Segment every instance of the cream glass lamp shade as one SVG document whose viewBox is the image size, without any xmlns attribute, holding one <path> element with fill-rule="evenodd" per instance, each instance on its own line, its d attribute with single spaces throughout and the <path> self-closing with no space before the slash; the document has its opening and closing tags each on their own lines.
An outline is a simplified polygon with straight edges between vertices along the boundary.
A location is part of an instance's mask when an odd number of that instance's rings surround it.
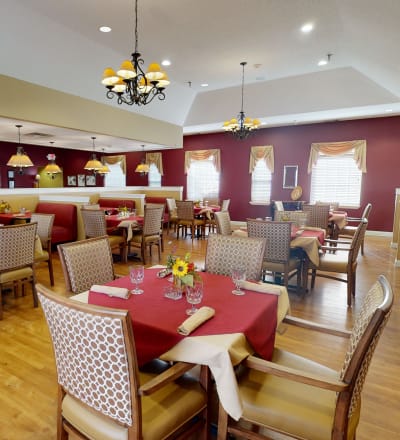
<svg viewBox="0 0 400 440">
<path fill-rule="evenodd" d="M 103 78 L 101 82 L 103 85 L 108 86 L 112 86 L 118 82 L 119 78 L 116 74 L 114 70 L 111 68 L 106 68 L 103 73 Z"/>
<path fill-rule="evenodd" d="M 112 89 L 115 93 L 123 93 L 126 89 L 126 84 L 123 80 L 122 78 L 119 78 L 117 83 L 115 83 Z"/>
<path fill-rule="evenodd" d="M 148 80 L 153 81 L 157 81 L 163 78 L 163 73 L 159 64 L 155 63 L 151 63 L 149 66 L 147 71 L 145 75 Z"/>
<path fill-rule="evenodd" d="M 101 169 L 103 166 L 103 164 L 98 160 L 97 159 L 95 154 L 93 154 L 91 159 L 87 162 L 84 168 L 84 169 L 93 171 L 97 171 Z"/>
<path fill-rule="evenodd" d="M 23 168 L 33 166 L 33 164 L 31 160 L 28 155 L 25 154 L 22 148 L 23 147 L 17 147 L 17 153 L 11 156 L 11 157 L 7 163 L 7 166 Z"/>
<path fill-rule="evenodd" d="M 141 164 L 138 164 L 135 170 L 135 172 L 145 174 L 149 173 L 150 168 L 148 164 L 143 163 L 139 163 Z"/>
<path fill-rule="evenodd" d="M 44 169 L 44 173 L 45 172 L 49 174 L 57 174 L 62 172 L 60 168 L 57 164 L 53 163 L 48 163 Z"/>
<path fill-rule="evenodd" d="M 120 69 L 116 72 L 120 77 L 125 79 L 129 79 L 133 78 L 137 76 L 137 74 L 131 61 L 127 60 L 126 60 L 121 63 Z"/>
<path fill-rule="evenodd" d="M 165 71 L 162 71 L 163 76 L 159 79 L 157 84 L 157 88 L 164 88 L 170 84 L 169 78 L 168 77 Z"/>
</svg>

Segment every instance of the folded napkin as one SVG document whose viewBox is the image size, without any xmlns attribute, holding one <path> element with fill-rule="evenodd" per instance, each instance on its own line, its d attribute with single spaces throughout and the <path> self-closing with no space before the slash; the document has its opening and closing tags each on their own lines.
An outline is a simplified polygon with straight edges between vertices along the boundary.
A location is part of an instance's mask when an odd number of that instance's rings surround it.
<svg viewBox="0 0 400 440">
<path fill-rule="evenodd" d="M 324 231 L 324 229 L 316 227 L 313 227 L 307 226 L 302 228 L 303 230 L 316 231 Z"/>
<path fill-rule="evenodd" d="M 242 289 L 254 291 L 262 293 L 273 294 L 278 296 L 282 294 L 286 289 L 284 286 L 281 286 L 264 283 L 256 283 L 248 281 L 244 281 L 240 284 Z"/>
<path fill-rule="evenodd" d="M 198 327 L 205 322 L 211 318 L 215 315 L 215 310 L 212 308 L 207 306 L 203 306 L 195 313 L 184 321 L 178 328 L 178 333 L 187 336 Z"/>
<path fill-rule="evenodd" d="M 138 225 L 137 221 L 133 220 L 122 220 L 118 225 L 118 227 L 122 227 L 127 229 L 127 241 L 129 242 L 132 238 L 132 228 L 137 226 Z"/>
<path fill-rule="evenodd" d="M 123 288 L 111 286 L 99 285 L 93 285 L 90 289 L 91 292 L 107 294 L 105 295 L 126 299 L 130 296 L 130 292 L 127 288 Z"/>
</svg>

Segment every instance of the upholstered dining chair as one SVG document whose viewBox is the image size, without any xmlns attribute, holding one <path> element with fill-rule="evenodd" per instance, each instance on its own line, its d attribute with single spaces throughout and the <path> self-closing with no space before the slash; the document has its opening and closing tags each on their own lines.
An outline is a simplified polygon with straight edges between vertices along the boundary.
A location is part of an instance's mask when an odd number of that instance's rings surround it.
<svg viewBox="0 0 400 440">
<path fill-rule="evenodd" d="M 205 260 L 205 271 L 212 273 L 230 276 L 233 268 L 240 267 L 246 269 L 246 276 L 248 280 L 255 280 L 257 281 L 261 279 L 262 265 L 265 246 L 265 238 L 255 238 L 232 236 L 217 234 L 211 234 L 208 238 Z"/>
<path fill-rule="evenodd" d="M 355 296 L 356 284 L 357 259 L 362 242 L 364 238 L 368 222 L 365 218 L 360 223 L 355 234 L 352 239 L 351 244 L 347 241 L 325 239 L 326 245 L 321 246 L 321 253 L 318 267 L 311 267 L 311 288 L 314 288 L 316 276 L 327 278 L 347 283 L 347 304 L 350 308 L 352 304 L 352 300 Z M 331 275 L 334 273 L 348 275 L 345 279 L 340 276 Z M 332 245 L 334 245 L 335 252 L 331 254 Z"/>
<path fill-rule="evenodd" d="M 21 284 L 23 289 L 27 283 L 31 283 L 34 304 L 34 308 L 38 306 L 37 294 L 35 285 L 34 252 L 37 229 L 37 223 L 31 222 L 32 223 L 4 226 L 0 226 L 0 319 L 3 319 L 3 307 L 2 296 L 3 288 L 7 286 L 11 286 L 15 293 Z"/>
<path fill-rule="evenodd" d="M 176 202 L 174 198 L 166 198 L 166 201 L 168 209 L 168 219 L 167 230 L 168 234 L 169 234 L 171 226 L 172 224 L 174 228 L 174 232 L 176 232 L 176 224 L 178 219 L 177 215 L 177 211 Z"/>
<path fill-rule="evenodd" d="M 313 205 L 309 204 L 303 204 L 303 211 L 308 213 L 308 222 L 307 226 L 313 227 L 317 227 L 326 230 L 328 233 L 329 222 L 329 218 L 330 204 L 317 204 Z"/>
<path fill-rule="evenodd" d="M 55 217 L 55 214 L 31 213 L 31 222 L 37 222 L 37 234 L 39 237 L 41 244 L 41 248 L 40 252 L 35 251 L 35 264 L 46 262 L 48 266 L 49 273 L 49 277 L 51 286 L 54 286 L 54 278 L 52 258 L 52 245 L 51 238 L 53 225 Z"/>
<path fill-rule="evenodd" d="M 183 238 L 183 233 L 185 230 L 185 237 L 187 234 L 187 229 L 190 228 L 192 241 L 193 241 L 196 232 L 198 236 L 205 236 L 205 219 L 196 218 L 194 214 L 194 205 L 193 201 L 176 201 L 177 213 L 178 220 L 176 225 L 177 227 L 177 239 L 179 239 L 179 233 L 181 230 Z"/>
<path fill-rule="evenodd" d="M 139 371 L 131 318 L 128 311 L 107 308 L 86 304 L 63 297 L 38 284 L 39 297 L 49 329 L 54 351 L 58 382 L 57 439 L 65 439 L 69 436 L 82 439 L 125 440 L 189 439 L 195 431 L 200 431 L 202 440 L 207 438 L 207 391 L 199 382 L 186 374 L 195 365 L 186 363 L 177 363 L 169 368 L 165 367 L 160 374 Z"/>
<path fill-rule="evenodd" d="M 218 211 L 220 212 L 215 212 L 214 215 L 216 225 L 217 233 L 223 235 L 232 235 L 232 229 L 230 216 L 229 211 Z"/>
<path fill-rule="evenodd" d="M 340 371 L 336 371 L 301 356 L 276 348 L 270 362 L 251 356 L 244 361 L 239 376 L 239 391 L 243 405 L 243 416 L 237 423 L 230 419 L 220 405 L 218 429 L 218 440 L 227 439 L 227 432 L 238 438 L 253 439 L 266 439 L 275 438 L 296 439 L 319 440 L 354 440 L 360 416 L 362 389 L 375 348 L 390 315 L 393 303 L 393 291 L 385 276 L 380 276 L 366 295 L 351 332 L 333 329 L 313 323 L 288 317 L 283 321 L 319 332 L 349 339 L 348 348 Z"/>
<path fill-rule="evenodd" d="M 128 251 L 129 253 L 132 246 L 140 249 L 141 257 L 143 264 L 146 264 L 146 249 L 149 249 L 150 257 L 152 254 L 152 247 L 157 245 L 159 261 L 161 259 L 162 237 L 162 232 L 160 225 L 163 219 L 164 209 L 164 205 L 161 204 L 148 206 L 146 205 L 144 209 L 144 217 L 142 229 L 138 234 L 134 234 L 128 244 Z"/>
<path fill-rule="evenodd" d="M 291 223 L 287 221 L 271 221 L 251 219 L 247 219 L 247 231 L 249 237 L 262 237 L 266 239 L 266 244 L 262 267 L 263 269 L 263 279 L 265 280 L 267 274 L 271 273 L 275 280 L 279 273 L 283 278 L 283 283 L 287 289 L 291 277 L 297 275 L 297 282 L 296 286 L 298 291 L 302 288 L 302 260 L 297 254 L 293 254 L 290 247 L 291 237 Z"/>
<path fill-rule="evenodd" d="M 339 231 L 339 238 L 352 238 L 356 232 L 359 224 L 364 218 L 368 220 L 372 208 L 372 204 L 368 203 L 365 207 L 362 214 L 361 218 L 351 217 L 347 217 L 347 222 L 350 223 L 340 230 Z M 364 238 L 361 243 L 361 255 L 364 255 Z"/>
<path fill-rule="evenodd" d="M 110 243 L 111 249 L 118 248 L 121 259 L 122 262 L 127 263 L 127 247 L 126 238 L 122 235 L 107 234 L 107 228 L 105 214 L 103 210 L 81 209 L 81 214 L 83 222 L 85 234 L 85 238 L 90 238 L 102 236 L 107 236 Z"/>
<path fill-rule="evenodd" d="M 116 278 L 110 244 L 107 236 L 96 237 L 75 242 L 60 244 L 57 247 L 64 276 L 66 288 L 69 292 L 77 294 L 89 290 L 93 284 L 104 284 L 113 280 Z"/>
<path fill-rule="evenodd" d="M 221 207 L 221 211 L 227 211 L 229 210 L 230 202 L 232 200 L 228 199 L 224 199 L 222 202 Z"/>
</svg>

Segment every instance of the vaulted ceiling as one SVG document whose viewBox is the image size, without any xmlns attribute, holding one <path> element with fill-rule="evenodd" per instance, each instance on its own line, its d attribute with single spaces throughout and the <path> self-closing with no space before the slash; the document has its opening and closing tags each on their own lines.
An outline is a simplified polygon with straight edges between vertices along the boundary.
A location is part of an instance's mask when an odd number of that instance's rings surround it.
<svg viewBox="0 0 400 440">
<path fill-rule="evenodd" d="M 244 107 L 246 115 L 260 119 L 264 127 L 366 117 L 388 116 L 400 113 L 400 63 L 399 38 L 400 2 L 394 0 L 175 0 L 138 0 L 139 49 L 147 66 L 151 61 L 169 59 L 172 64 L 166 68 L 171 81 L 165 101 L 156 101 L 142 108 L 126 107 L 125 110 L 180 126 L 183 134 L 202 133 L 222 130 L 223 121 L 236 116 L 241 106 L 241 61 L 247 61 L 245 72 Z M 71 0 L 65 1 L 43 0 L 2 0 L 2 12 L 0 16 L 0 74 L 116 107 L 116 103 L 107 99 L 100 81 L 104 67 L 118 68 L 120 62 L 129 57 L 134 48 L 134 0 Z M 36 134 L 30 139 L 26 136 L 24 142 L 45 145 L 52 139 L 58 147 L 90 149 L 93 133 L 43 125 L 25 120 L 22 134 Z M 126 151 L 140 149 L 143 141 L 98 135 L 98 146 L 109 151 Z M 0 113 L 0 140 L 16 141 L 16 131 L 14 124 L 21 121 Z M 300 29 L 304 23 L 312 23 L 314 27 L 310 33 L 302 33 Z M 98 30 L 103 24 L 112 27 L 111 33 L 102 33 Z M 328 64 L 318 67 L 318 60 L 327 59 L 327 53 L 332 54 Z"/>
</svg>

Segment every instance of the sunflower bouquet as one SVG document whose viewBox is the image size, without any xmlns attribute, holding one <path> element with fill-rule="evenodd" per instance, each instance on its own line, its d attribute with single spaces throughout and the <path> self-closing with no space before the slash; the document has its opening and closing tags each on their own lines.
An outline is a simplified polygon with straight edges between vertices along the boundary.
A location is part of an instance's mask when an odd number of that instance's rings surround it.
<svg viewBox="0 0 400 440">
<path fill-rule="evenodd" d="M 186 253 L 184 258 L 177 257 L 173 255 L 169 255 L 167 261 L 167 268 L 169 264 L 170 265 L 174 279 L 176 285 L 193 287 L 195 280 L 201 280 L 201 278 L 197 271 L 194 263 L 190 261 L 190 253 Z"/>
</svg>

